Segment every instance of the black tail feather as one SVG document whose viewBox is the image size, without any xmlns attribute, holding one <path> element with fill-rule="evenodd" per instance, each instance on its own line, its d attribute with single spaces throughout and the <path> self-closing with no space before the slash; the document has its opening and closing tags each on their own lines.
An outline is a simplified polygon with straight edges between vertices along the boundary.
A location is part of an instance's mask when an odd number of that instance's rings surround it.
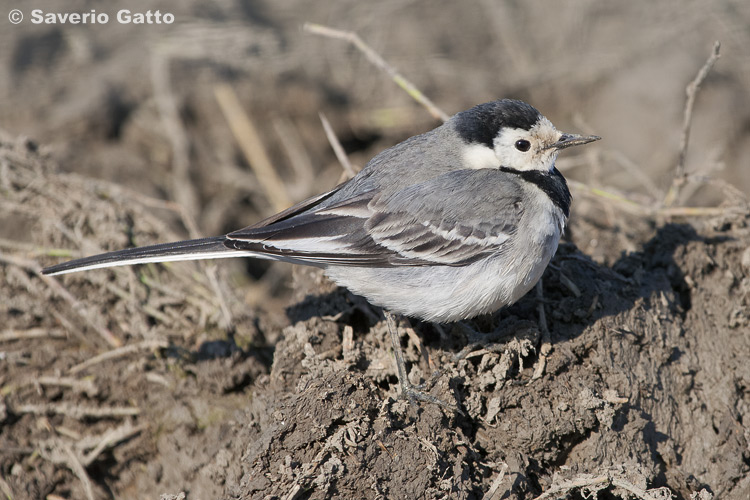
<svg viewBox="0 0 750 500">
<path fill-rule="evenodd" d="M 214 237 L 183 241 L 126 249 L 92 256 L 74 260 L 45 268 L 41 272 L 46 275 L 54 275 L 99 268 L 136 264 L 140 263 L 173 261 L 242 256 L 244 253 L 224 246 L 225 236 Z"/>
</svg>

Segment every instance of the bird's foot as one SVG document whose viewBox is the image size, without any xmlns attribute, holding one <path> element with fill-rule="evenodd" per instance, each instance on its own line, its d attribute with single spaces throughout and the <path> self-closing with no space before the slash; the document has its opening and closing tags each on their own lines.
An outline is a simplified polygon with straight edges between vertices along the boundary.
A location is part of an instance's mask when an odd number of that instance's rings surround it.
<svg viewBox="0 0 750 500">
<path fill-rule="evenodd" d="M 478 332 L 469 326 L 462 322 L 458 322 L 456 325 L 466 337 L 467 342 L 466 346 L 453 356 L 453 362 L 464 359 L 473 352 L 479 349 L 488 349 L 493 346 L 501 339 L 508 336 L 508 332 L 504 330 L 487 333 Z"/>
<path fill-rule="evenodd" d="M 435 404 L 462 414 L 461 410 L 457 406 L 449 404 L 434 396 L 424 391 L 427 384 L 415 385 L 409 382 L 397 327 L 395 320 L 392 314 L 384 310 L 384 313 L 391 338 L 397 369 L 401 392 L 400 397 L 408 399 L 410 403 L 415 404 L 419 401 Z M 439 370 L 432 377 L 431 382 L 434 382 L 441 374 Z"/>
<path fill-rule="evenodd" d="M 460 410 L 454 405 L 449 404 L 434 396 L 424 391 L 426 384 L 413 385 L 406 380 L 402 381 L 400 379 L 400 387 L 401 391 L 400 396 L 402 398 L 408 399 L 411 404 L 415 404 L 419 401 L 438 405 L 444 408 L 460 412 Z"/>
</svg>

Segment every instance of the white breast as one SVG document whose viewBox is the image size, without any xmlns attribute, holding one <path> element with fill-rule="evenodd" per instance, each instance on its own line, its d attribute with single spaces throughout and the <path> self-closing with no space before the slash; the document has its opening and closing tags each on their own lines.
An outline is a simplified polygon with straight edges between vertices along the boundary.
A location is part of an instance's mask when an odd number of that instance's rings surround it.
<svg viewBox="0 0 750 500">
<path fill-rule="evenodd" d="M 557 248 L 565 221 L 564 215 L 547 199 L 547 204 L 526 221 L 510 243 L 515 247 L 463 267 L 439 266 L 402 267 L 383 268 L 329 267 L 325 273 L 338 284 L 365 298 L 373 304 L 387 309 L 392 312 L 433 322 L 450 322 L 474 317 L 478 315 L 493 312 L 502 307 L 514 303 L 529 291 L 540 278 Z"/>
</svg>

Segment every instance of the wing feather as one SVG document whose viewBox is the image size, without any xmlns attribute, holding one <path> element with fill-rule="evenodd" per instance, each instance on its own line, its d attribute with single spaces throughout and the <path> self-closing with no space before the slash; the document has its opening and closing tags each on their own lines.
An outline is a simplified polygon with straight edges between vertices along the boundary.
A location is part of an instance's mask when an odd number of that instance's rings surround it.
<svg viewBox="0 0 750 500">
<path fill-rule="evenodd" d="M 515 233 L 522 210 L 520 192 L 512 183 L 494 181 L 494 190 L 486 178 L 503 174 L 498 171 L 472 171 L 451 172 L 423 183 L 410 186 L 400 190 L 373 189 L 355 197 L 330 203 L 334 198 L 325 195 L 300 204 L 297 210 L 290 210 L 266 224 L 258 224 L 227 235 L 226 246 L 240 250 L 264 253 L 284 260 L 315 265 L 362 266 L 384 266 L 465 265 L 492 252 L 501 252 L 504 245 Z"/>
</svg>

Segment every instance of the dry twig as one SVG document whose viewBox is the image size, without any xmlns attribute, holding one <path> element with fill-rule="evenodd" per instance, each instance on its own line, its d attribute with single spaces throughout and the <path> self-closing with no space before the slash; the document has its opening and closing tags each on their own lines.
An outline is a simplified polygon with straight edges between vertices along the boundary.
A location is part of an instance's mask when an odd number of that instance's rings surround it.
<svg viewBox="0 0 750 500">
<path fill-rule="evenodd" d="M 664 200 L 664 205 L 668 207 L 672 206 L 677 199 L 680 188 L 685 184 L 686 180 L 685 163 L 692 119 L 693 107 L 698 90 L 717 60 L 720 56 L 720 41 L 715 41 L 712 52 L 707 60 L 701 68 L 693 81 L 687 86 L 686 91 L 687 97 L 684 110 L 681 141 L 678 161 L 675 171 L 675 175 L 671 186 Z"/>
<path fill-rule="evenodd" d="M 145 350 L 162 349 L 168 347 L 168 342 L 161 340 L 148 340 L 139 343 L 127 345 L 101 354 L 72 367 L 69 371 L 71 374 L 75 374 L 96 364 L 134 353 L 140 350 Z"/>
<path fill-rule="evenodd" d="M 63 403 L 59 404 L 26 404 L 11 408 L 15 413 L 24 414 L 47 415 L 62 415 L 77 419 L 95 418 L 93 419 L 108 418 L 117 418 L 140 415 L 140 409 L 135 407 L 85 407 L 78 405 Z"/>
<path fill-rule="evenodd" d="M 81 481 L 88 500 L 94 500 L 95 497 L 92 483 L 84 466 L 76 453 L 69 444 L 61 438 L 56 437 L 51 439 L 44 441 L 39 448 L 40 455 L 46 460 L 56 465 L 60 465 L 65 466 L 72 471 L 77 478 Z"/>
<path fill-rule="evenodd" d="M 281 116 L 277 116 L 272 119 L 272 125 L 278 141 L 286 155 L 290 165 L 294 171 L 293 182 L 286 184 L 287 190 L 293 199 L 301 199 L 309 195 L 309 187 L 312 185 L 315 178 L 315 169 L 309 153 L 306 148 L 298 127 L 291 119 Z"/>
<path fill-rule="evenodd" d="M 671 492 L 666 488 L 657 488 L 649 490 L 644 489 L 632 483 L 618 474 L 610 473 L 605 475 L 595 476 L 588 474 L 581 474 L 572 479 L 558 482 L 554 484 L 545 492 L 533 500 L 546 500 L 554 498 L 567 498 L 570 492 L 577 489 L 587 490 L 590 492 L 595 492 L 611 486 L 619 488 L 641 500 L 663 500 L 667 498 L 671 498 Z"/>
<path fill-rule="evenodd" d="M 95 499 L 93 487 L 92 483 L 84 467 L 70 446 L 66 443 L 60 441 L 60 444 L 64 451 L 65 455 L 65 463 L 70 469 L 79 479 L 83 484 L 87 499 L 91 500 Z"/>
<path fill-rule="evenodd" d="M 63 249 L 44 247 L 39 246 L 35 244 L 12 240 L 4 238 L 0 238 L 0 247 L 18 251 L 22 251 L 34 256 L 41 255 L 56 257 L 61 257 L 68 258 L 72 257 L 71 251 L 68 249 Z"/>
<path fill-rule="evenodd" d="M 630 174 L 631 178 L 640 183 L 653 199 L 661 199 L 664 195 L 662 190 L 656 185 L 651 177 L 636 163 L 620 151 L 615 151 L 611 152 L 612 161 L 613 160 Z"/>
<path fill-rule="evenodd" d="M 2 478 L 4 477 L 0 477 L 0 491 L 5 495 L 7 499 L 12 500 L 14 497 L 13 493 L 10 487 L 7 482 Z"/>
<path fill-rule="evenodd" d="M 56 386 L 69 388 L 78 393 L 83 393 L 90 397 L 96 396 L 99 392 L 98 387 L 89 379 L 80 380 L 75 378 L 69 377 L 43 376 L 34 381 L 42 386 Z"/>
<path fill-rule="evenodd" d="M 631 214 L 643 217 L 671 217 L 675 216 L 690 217 L 712 217 L 734 213 L 745 213 L 747 209 L 743 206 L 709 207 L 656 207 L 633 200 L 621 194 L 599 188 L 595 188 L 574 180 L 567 180 L 570 187 L 574 189 L 576 195 L 580 194 L 606 203 L 615 205 Z"/>
<path fill-rule="evenodd" d="M 276 172 L 269 158 L 262 141 L 253 122 L 244 110 L 233 89 L 226 84 L 216 85 L 214 92 L 220 107 L 248 163 L 255 173 L 257 180 L 264 189 L 267 197 L 275 211 L 281 211 L 292 205 L 282 181 Z"/>
<path fill-rule="evenodd" d="M 27 339 L 52 338 L 67 338 L 65 332 L 59 329 L 35 328 L 31 328 L 26 330 L 6 330 L 0 333 L 0 342 L 6 342 Z"/>
<path fill-rule="evenodd" d="M 83 458 L 82 462 L 85 467 L 90 466 L 103 451 L 116 445 L 143 431 L 148 427 L 145 424 L 134 426 L 128 421 L 122 425 L 105 433 L 101 438 L 96 446 L 87 454 Z"/>
<path fill-rule="evenodd" d="M 216 265 L 206 266 L 205 272 L 208 277 L 210 286 L 211 286 L 218 301 L 219 305 L 219 309 L 221 313 L 222 323 L 221 327 L 228 331 L 232 327 L 233 319 L 231 312 L 227 304 L 222 290 L 219 281 L 217 273 L 218 273 Z"/>
<path fill-rule="evenodd" d="M 41 274 L 41 268 L 37 262 L 10 255 L 0 253 L 0 262 L 4 262 L 27 270 L 33 273 L 48 285 L 53 291 L 57 295 L 66 301 L 76 313 L 98 333 L 110 346 L 117 347 L 122 346 L 122 341 L 105 327 L 101 325 L 92 317 L 88 313 L 84 305 L 69 293 L 55 278 Z"/>
<path fill-rule="evenodd" d="M 507 463 L 503 462 L 501 467 L 489 490 L 483 495 L 482 500 L 493 500 L 501 484 L 508 469 Z"/>
<path fill-rule="evenodd" d="M 339 162 L 342 166 L 345 172 L 346 178 L 352 178 L 357 174 L 351 163 L 344 149 L 325 115 L 321 112 L 319 116 L 327 138 Z"/>
<path fill-rule="evenodd" d="M 197 195 L 190 180 L 189 169 L 190 164 L 189 153 L 189 141 L 186 133 L 182 125 L 176 100 L 171 88 L 170 65 L 170 57 L 156 50 L 151 56 L 151 74 L 154 91 L 154 96 L 165 131 L 171 143 L 172 157 L 172 195 L 181 208 L 180 212 L 183 220 L 192 238 L 200 237 L 200 233 L 195 222 L 194 212 L 197 206 Z"/>
<path fill-rule="evenodd" d="M 311 23 L 307 23 L 302 27 L 307 32 L 336 39 L 344 40 L 352 44 L 365 55 L 367 59 L 377 67 L 389 74 L 394 82 L 405 91 L 410 96 L 429 111 L 432 116 L 445 122 L 449 119 L 448 115 L 438 107 L 408 80 L 359 37 L 355 32 L 340 30 L 317 24 Z"/>
</svg>

